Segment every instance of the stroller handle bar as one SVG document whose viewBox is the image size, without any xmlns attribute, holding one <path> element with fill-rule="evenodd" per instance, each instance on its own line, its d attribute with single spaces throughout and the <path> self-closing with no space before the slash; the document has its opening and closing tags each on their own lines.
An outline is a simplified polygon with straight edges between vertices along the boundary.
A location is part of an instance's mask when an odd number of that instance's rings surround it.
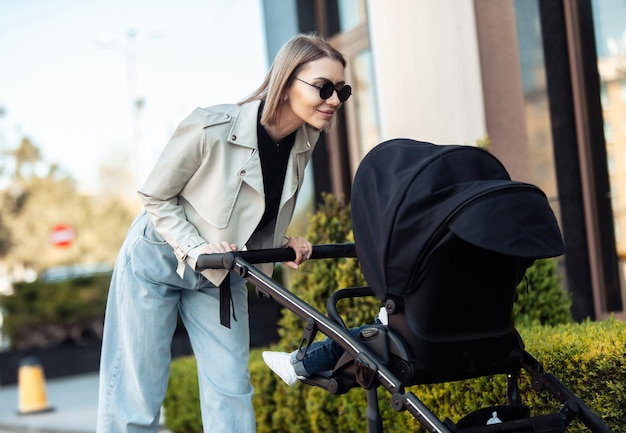
<svg viewBox="0 0 626 433">
<path fill-rule="evenodd" d="M 197 271 L 201 271 L 207 269 L 226 269 L 230 270 L 234 269 L 236 258 L 240 258 L 251 264 L 281 262 L 294 260 L 296 256 L 293 248 L 274 248 L 269 249 L 238 251 L 223 253 L 201 254 L 198 258 L 196 264 Z M 343 258 L 352 258 L 356 257 L 355 243 L 339 243 L 337 244 L 328 244 L 314 245 L 312 250 L 311 259 Z"/>
</svg>

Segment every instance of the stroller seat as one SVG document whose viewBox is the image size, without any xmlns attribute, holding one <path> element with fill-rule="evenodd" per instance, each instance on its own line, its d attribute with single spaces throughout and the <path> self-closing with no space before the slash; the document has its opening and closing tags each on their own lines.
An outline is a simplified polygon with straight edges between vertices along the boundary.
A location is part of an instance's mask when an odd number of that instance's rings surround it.
<svg viewBox="0 0 626 433">
<path fill-rule="evenodd" d="M 388 327 L 371 325 L 376 331 L 360 337 L 360 341 L 371 350 L 400 377 L 405 385 L 436 383 L 518 371 L 522 367 L 524 345 L 514 326 L 513 307 L 517 287 L 531 261 L 486 250 L 450 234 L 425 265 L 425 269 L 418 282 L 418 289 L 403 297 L 389 297 L 385 302 L 388 313 Z M 375 296 L 371 288 L 349 288 L 336 291 L 328 301 L 327 310 L 331 318 L 345 327 L 337 309 L 337 303 L 343 298 Z M 333 370 L 342 377 L 343 386 L 335 391 L 346 392 L 350 386 L 357 386 L 353 370 L 349 368 L 352 357 L 344 356 Z"/>
<path fill-rule="evenodd" d="M 516 371 L 522 366 L 523 344 L 514 327 L 513 318 L 513 307 L 517 286 L 529 264 L 527 260 L 486 250 L 468 243 L 451 234 L 448 239 L 431 257 L 425 265 L 416 290 L 400 299 L 386 304 L 396 306 L 389 308 L 389 328 L 400 335 L 408 344 L 412 364 L 411 384 L 435 383 Z"/>
</svg>

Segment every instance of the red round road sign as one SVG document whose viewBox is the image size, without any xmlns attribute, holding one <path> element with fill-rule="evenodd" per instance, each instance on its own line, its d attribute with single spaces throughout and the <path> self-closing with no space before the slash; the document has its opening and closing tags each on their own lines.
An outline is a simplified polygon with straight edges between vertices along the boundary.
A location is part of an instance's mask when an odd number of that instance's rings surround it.
<svg viewBox="0 0 626 433">
<path fill-rule="evenodd" d="M 61 247 L 66 247 L 70 246 L 73 242 L 75 238 L 75 234 L 74 230 L 71 226 L 64 224 L 58 224 L 51 229 L 49 236 L 50 241 L 54 246 Z"/>
</svg>

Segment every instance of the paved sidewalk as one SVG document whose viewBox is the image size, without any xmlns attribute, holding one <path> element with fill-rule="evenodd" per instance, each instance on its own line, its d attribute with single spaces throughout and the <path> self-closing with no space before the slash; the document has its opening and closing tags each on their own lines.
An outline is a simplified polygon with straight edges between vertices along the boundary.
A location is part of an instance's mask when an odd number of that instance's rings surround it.
<svg viewBox="0 0 626 433">
<path fill-rule="evenodd" d="M 48 404 L 53 409 L 47 412 L 27 414 L 18 414 L 19 403 L 18 394 L 19 387 L 15 385 L 0 387 L 0 433 L 95 433 L 96 429 L 98 390 L 98 373 L 87 374 L 47 380 L 45 385 L 46 387 Z M 164 428 L 160 433 L 169 433 Z"/>
<path fill-rule="evenodd" d="M 12 384 L 6 384 L 8 376 L 2 378 L 6 381 L 0 383 L 0 433 L 95 433 L 97 418 L 98 388 L 98 372 L 85 373 L 86 370 L 73 370 L 77 373 L 72 374 L 73 361 L 76 360 L 76 367 L 93 366 L 94 359 L 99 360 L 100 350 L 99 345 L 94 353 L 93 347 L 57 351 L 49 362 L 57 362 L 66 368 L 57 368 L 57 374 L 52 377 L 45 379 L 48 405 L 55 410 L 48 412 L 19 415 L 18 385 Z M 172 343 L 172 354 L 174 358 L 191 355 L 191 347 L 186 334 L 174 335 Z M 21 361 L 10 358 L 0 357 L 0 363 L 7 361 L 2 366 L 5 370 L 15 363 L 17 371 L 21 365 Z M 163 427 L 158 433 L 169 433 Z M 19 378 L 13 377 L 14 382 Z M 62 372 L 69 375 L 58 374 Z"/>
<path fill-rule="evenodd" d="M 0 432 L 57 433 L 94 433 L 96 424 L 98 389 L 98 373 L 89 374 L 50 380 L 46 381 L 47 398 L 51 411 L 39 413 L 23 414 L 18 414 L 18 385 L 0 387 Z"/>
</svg>

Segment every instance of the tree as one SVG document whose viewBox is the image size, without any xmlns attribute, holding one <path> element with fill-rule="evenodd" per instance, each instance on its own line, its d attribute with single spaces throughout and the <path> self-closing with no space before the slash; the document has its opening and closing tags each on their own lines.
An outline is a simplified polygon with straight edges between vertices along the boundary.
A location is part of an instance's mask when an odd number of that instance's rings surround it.
<svg viewBox="0 0 626 433">
<path fill-rule="evenodd" d="M 8 263 L 22 263 L 38 271 L 54 266 L 81 263 L 113 262 L 136 210 L 112 197 L 103 198 L 84 194 L 77 191 L 74 181 L 70 179 L 58 179 L 48 177 L 29 179 L 22 182 L 22 188 L 18 197 L 5 192 L 2 210 L 2 216 L 13 241 L 9 249 L 3 256 Z M 64 224 L 73 228 L 76 234 L 75 240 L 71 245 L 61 248 L 50 243 L 50 231 L 56 224 Z"/>
<path fill-rule="evenodd" d="M 15 150 L 12 153 L 15 159 L 15 179 L 19 180 L 24 178 L 23 170 L 25 166 L 30 166 L 32 172 L 33 165 L 42 160 L 40 151 L 38 147 L 34 145 L 30 139 L 25 137 L 22 140 L 19 147 Z"/>
<path fill-rule="evenodd" d="M 10 231 L 3 222 L 2 213 L 0 213 L 0 257 L 6 255 L 9 250 L 11 243 L 11 236 Z"/>
<path fill-rule="evenodd" d="M 15 173 L 5 190 L 0 190 L 0 259 L 10 266 L 21 265 L 40 271 L 53 266 L 100 262 L 113 263 L 128 227 L 138 209 L 137 204 L 130 203 L 119 197 L 109 194 L 103 196 L 81 193 L 72 178 L 59 171 L 57 164 L 49 164 L 45 177 L 38 176 L 33 165 L 42 162 L 40 151 L 28 138 L 24 138 L 17 149 L 6 152 L 1 156 L 15 159 L 4 165 L 15 167 Z M 63 249 L 50 243 L 50 230 L 59 223 L 71 226 L 76 234 L 75 241 Z"/>
</svg>

